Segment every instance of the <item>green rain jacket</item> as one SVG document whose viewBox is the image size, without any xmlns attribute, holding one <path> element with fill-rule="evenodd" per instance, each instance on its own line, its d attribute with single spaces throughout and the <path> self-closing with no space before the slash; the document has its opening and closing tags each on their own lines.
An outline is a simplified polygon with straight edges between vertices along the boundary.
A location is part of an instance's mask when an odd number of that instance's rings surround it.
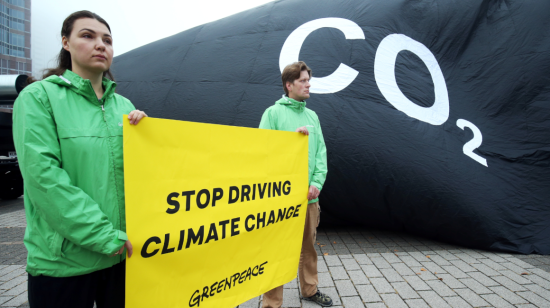
<svg viewBox="0 0 550 308">
<path fill-rule="evenodd" d="M 305 126 L 309 132 L 308 158 L 309 172 L 309 185 L 314 185 L 321 191 L 327 176 L 327 160 L 325 144 L 318 117 L 315 112 L 305 107 L 307 103 L 304 101 L 300 102 L 286 96 L 284 96 L 273 105 L 266 109 L 262 117 L 259 128 L 294 132 L 299 127 Z M 319 201 L 318 198 L 307 202 L 312 203 Z"/>
<path fill-rule="evenodd" d="M 14 104 L 13 117 L 13 131 L 16 150 L 24 182 L 24 198 L 27 226 L 23 241 L 28 251 L 27 272 L 34 276 L 41 275 L 57 277 L 65 277 L 85 274 L 110 267 L 124 260 L 124 255 L 110 256 L 122 247 L 126 239 L 122 126 L 123 114 L 127 114 L 135 108 L 129 100 L 115 93 L 116 84 L 104 77 L 103 84 L 105 91 L 103 98 L 99 101 L 89 80 L 85 80 L 68 69 L 62 76 L 52 76 L 28 86 L 22 91 Z"/>
</svg>

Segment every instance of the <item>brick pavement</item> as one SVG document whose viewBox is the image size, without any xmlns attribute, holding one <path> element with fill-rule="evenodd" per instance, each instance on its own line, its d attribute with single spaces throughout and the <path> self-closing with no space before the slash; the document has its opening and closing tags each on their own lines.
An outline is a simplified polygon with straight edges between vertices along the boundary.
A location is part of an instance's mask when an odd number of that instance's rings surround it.
<svg viewBox="0 0 550 308">
<path fill-rule="evenodd" d="M 411 307 L 550 307 L 550 256 L 528 255 L 514 255 L 469 249 L 401 233 L 357 228 L 325 228 L 318 229 L 319 279 L 319 289 L 333 297 L 335 307 L 373 307 Z M 27 275 L 24 270 L 26 262 L 26 251 L 22 243 L 26 221 L 21 198 L 14 201 L 0 201 L 0 307 L 27 307 Z M 320 307 L 301 299 L 297 279 L 285 285 L 284 307 Z M 261 307 L 261 296 L 238 306 L 242 308 Z"/>
<path fill-rule="evenodd" d="M 23 244 L 23 239 L 26 223 L 23 205 L 23 198 L 6 201 L 0 199 L 0 307 L 28 307 L 27 288 L 27 275 L 25 271 L 27 252 Z"/>
</svg>

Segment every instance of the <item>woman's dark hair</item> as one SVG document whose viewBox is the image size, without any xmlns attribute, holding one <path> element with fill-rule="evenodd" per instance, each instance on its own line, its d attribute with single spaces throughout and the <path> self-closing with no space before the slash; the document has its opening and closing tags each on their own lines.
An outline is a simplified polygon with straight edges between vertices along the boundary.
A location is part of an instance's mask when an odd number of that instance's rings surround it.
<svg viewBox="0 0 550 308">
<path fill-rule="evenodd" d="M 82 10 L 73 13 L 66 18 L 63 23 L 61 31 L 61 36 L 64 37 L 69 38 L 74 26 L 74 22 L 79 19 L 85 18 L 89 18 L 94 19 L 102 23 L 111 31 L 109 24 L 100 16 L 92 12 L 86 10 Z M 71 54 L 66 50 L 62 47 L 57 59 L 58 64 L 56 68 L 50 68 L 45 71 L 43 78 L 44 79 L 52 75 L 61 75 L 68 69 L 72 70 Z M 114 77 L 109 69 L 103 73 L 103 76 L 108 78 L 114 81 Z"/>
</svg>

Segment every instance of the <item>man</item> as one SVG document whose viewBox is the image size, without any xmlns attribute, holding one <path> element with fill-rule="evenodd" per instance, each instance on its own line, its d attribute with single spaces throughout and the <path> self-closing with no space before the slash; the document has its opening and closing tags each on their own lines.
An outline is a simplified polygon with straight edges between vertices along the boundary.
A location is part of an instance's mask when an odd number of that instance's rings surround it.
<svg viewBox="0 0 550 308">
<path fill-rule="evenodd" d="M 318 197 L 326 178 L 327 168 L 326 149 L 318 117 L 315 112 L 307 108 L 305 100 L 309 98 L 311 70 L 304 62 L 300 61 L 286 66 L 282 74 L 282 81 L 285 93 L 282 98 L 264 112 L 259 128 L 289 131 L 295 131 L 309 136 L 308 158 L 309 166 L 309 181 L 308 204 L 299 267 L 299 276 L 301 292 L 304 299 L 315 302 L 323 306 L 332 306 L 332 301 L 330 297 L 320 292 L 317 287 L 318 282 L 317 267 L 317 255 L 314 245 L 316 241 L 316 229 L 318 225 L 320 211 Z M 265 293 L 263 299 L 263 308 L 280 308 L 283 301 L 283 286 L 280 286 Z"/>
</svg>

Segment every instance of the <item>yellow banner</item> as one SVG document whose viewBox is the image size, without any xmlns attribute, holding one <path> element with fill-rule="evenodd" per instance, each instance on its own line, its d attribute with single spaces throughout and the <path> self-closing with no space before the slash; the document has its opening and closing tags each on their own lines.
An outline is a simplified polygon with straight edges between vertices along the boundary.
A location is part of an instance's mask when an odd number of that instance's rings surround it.
<svg viewBox="0 0 550 308">
<path fill-rule="evenodd" d="M 126 307 L 213 307 L 217 308 L 234 307 L 275 287 L 285 284 L 296 277 L 307 209 L 308 173 L 308 146 L 307 137 L 298 133 L 150 118 L 145 118 L 137 125 L 130 125 L 128 119 L 124 120 L 124 158 L 127 232 L 135 253 L 126 262 Z"/>
</svg>

